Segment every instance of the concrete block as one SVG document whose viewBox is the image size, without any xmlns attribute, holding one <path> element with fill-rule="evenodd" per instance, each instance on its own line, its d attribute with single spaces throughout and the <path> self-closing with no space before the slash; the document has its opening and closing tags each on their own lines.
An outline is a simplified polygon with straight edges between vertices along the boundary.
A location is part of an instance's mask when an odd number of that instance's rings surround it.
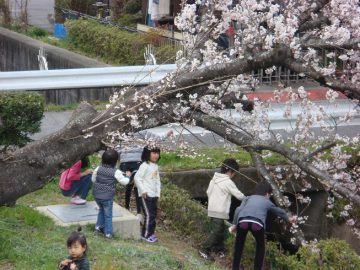
<svg viewBox="0 0 360 270">
<path fill-rule="evenodd" d="M 53 219 L 56 224 L 60 226 L 80 225 L 95 224 L 97 219 L 98 211 L 98 207 L 95 201 L 91 201 L 93 202 L 88 202 L 84 205 L 75 205 L 69 204 L 53 205 L 37 207 L 36 209 L 40 212 Z M 115 235 L 125 239 L 128 238 L 136 239 L 140 239 L 140 224 L 138 219 L 130 212 L 116 203 L 114 201 L 113 210 L 113 230 Z"/>
</svg>

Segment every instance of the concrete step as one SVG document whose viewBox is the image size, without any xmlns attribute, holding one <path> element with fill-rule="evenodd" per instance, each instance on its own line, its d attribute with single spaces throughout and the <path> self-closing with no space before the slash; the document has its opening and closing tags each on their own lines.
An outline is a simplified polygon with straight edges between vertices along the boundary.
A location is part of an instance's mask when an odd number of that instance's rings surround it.
<svg viewBox="0 0 360 270">
<path fill-rule="evenodd" d="M 87 203 L 84 205 L 80 205 L 66 204 L 42 206 L 36 208 L 39 212 L 51 218 L 57 225 L 61 226 L 80 225 L 95 224 L 97 219 L 98 211 L 98 207 L 96 202 L 92 201 Z M 126 239 L 130 238 L 135 239 L 140 239 L 140 223 L 137 217 L 127 210 L 114 202 L 113 207 L 113 229 L 115 236 L 119 236 L 122 238 Z"/>
</svg>

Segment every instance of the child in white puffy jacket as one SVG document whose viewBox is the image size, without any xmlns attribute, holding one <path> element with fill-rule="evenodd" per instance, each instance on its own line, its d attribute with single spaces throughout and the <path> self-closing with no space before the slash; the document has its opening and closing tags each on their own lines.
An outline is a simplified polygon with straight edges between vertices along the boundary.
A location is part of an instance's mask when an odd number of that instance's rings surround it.
<svg viewBox="0 0 360 270">
<path fill-rule="evenodd" d="M 225 227 L 224 220 L 229 219 L 229 215 L 231 200 L 231 196 L 233 196 L 240 200 L 241 200 L 246 196 L 236 187 L 235 183 L 231 180 L 239 169 L 239 166 L 235 159 L 227 159 L 223 161 L 221 168 L 220 173 L 216 172 L 210 182 L 207 190 L 208 202 L 208 216 L 210 217 L 212 225 L 212 230 L 208 235 L 208 239 L 204 242 L 200 251 L 200 255 L 206 259 L 213 259 L 209 252 L 215 251 L 213 252 L 221 253 L 225 251 L 224 244 L 224 233 Z"/>
</svg>

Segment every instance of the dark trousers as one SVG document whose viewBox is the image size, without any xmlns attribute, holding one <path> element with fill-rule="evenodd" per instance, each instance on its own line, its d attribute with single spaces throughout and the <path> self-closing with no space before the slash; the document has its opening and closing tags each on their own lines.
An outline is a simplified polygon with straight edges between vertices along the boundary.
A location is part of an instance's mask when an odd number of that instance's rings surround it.
<svg viewBox="0 0 360 270">
<path fill-rule="evenodd" d="M 142 162 L 124 162 L 120 164 L 120 170 L 124 172 L 128 171 L 132 172 L 136 172 L 131 175 L 129 184 L 127 186 L 126 184 L 125 199 L 125 208 L 129 210 L 130 208 L 130 204 L 131 194 L 133 190 L 136 202 L 137 213 L 140 214 L 141 212 L 141 198 L 138 196 L 138 192 L 136 187 L 134 183 L 134 178 L 135 174 L 139 167 L 141 163 Z"/>
<path fill-rule="evenodd" d="M 216 252 L 223 251 L 224 249 L 224 233 L 225 227 L 224 220 L 218 218 L 210 217 L 211 222 L 211 226 L 210 231 L 205 241 L 202 246 L 203 249 L 208 252 L 214 251 Z"/>
<path fill-rule="evenodd" d="M 88 174 L 88 175 L 83 176 L 79 179 L 81 180 L 74 181 L 70 190 L 61 190 L 63 195 L 67 197 L 74 196 L 79 196 L 83 199 L 87 199 L 86 198 L 90 189 L 92 185 L 92 181 L 91 180 L 92 174 Z"/>
<path fill-rule="evenodd" d="M 158 197 L 149 197 L 145 198 L 141 197 L 142 205 L 144 213 L 144 223 L 142 229 L 142 236 L 146 238 L 147 238 L 154 234 L 156 226 L 157 206 Z"/>
<path fill-rule="evenodd" d="M 257 224 L 252 222 L 242 222 L 237 225 L 237 231 L 235 245 L 234 250 L 234 254 L 232 270 L 239 270 L 240 263 L 243 250 L 246 238 L 248 232 L 250 230 L 256 241 L 256 251 L 254 265 L 254 270 L 262 270 L 263 266 L 265 251 L 265 237 L 264 228 Z"/>
</svg>

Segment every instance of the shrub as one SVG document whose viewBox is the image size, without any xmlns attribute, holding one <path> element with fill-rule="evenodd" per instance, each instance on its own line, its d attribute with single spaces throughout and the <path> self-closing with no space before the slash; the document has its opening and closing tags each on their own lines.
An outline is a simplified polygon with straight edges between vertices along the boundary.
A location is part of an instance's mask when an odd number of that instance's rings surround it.
<svg viewBox="0 0 360 270">
<path fill-rule="evenodd" d="M 41 28 L 37 27 L 29 27 L 27 31 L 29 36 L 37 38 L 41 37 L 45 37 L 48 36 L 48 32 L 45 30 Z"/>
<path fill-rule="evenodd" d="M 44 99 L 41 95 L 33 93 L 24 92 L 22 93 L 12 93 L 0 94 L 0 144 L 4 149 L 11 145 L 22 146 L 31 140 L 28 136 L 40 130 L 41 118 L 42 120 L 44 109 Z"/>
<path fill-rule="evenodd" d="M 200 203 L 192 199 L 187 191 L 184 190 L 169 182 L 165 181 L 162 188 L 162 194 L 160 202 L 160 207 L 169 227 L 182 235 L 191 237 L 196 243 L 200 243 L 205 239 L 206 235 L 210 228 L 210 221 L 204 208 Z"/>
<path fill-rule="evenodd" d="M 104 26 L 92 21 L 84 20 L 70 20 L 65 23 L 68 30 L 69 37 L 69 41 L 74 47 L 83 51 L 91 55 L 100 57 L 106 61 L 110 61 L 119 64 L 126 65 L 143 64 L 144 62 L 143 55 L 145 44 L 141 41 L 136 33 L 130 33 L 111 26 Z"/>
<path fill-rule="evenodd" d="M 316 269 L 321 270 L 340 269 L 345 270 L 356 269 L 360 269 L 360 258 L 345 241 L 336 239 L 326 239 L 306 246 L 302 246 L 295 255 L 290 255 L 279 248 L 279 244 L 274 242 L 268 241 L 266 244 L 266 252 L 265 265 L 271 266 L 271 269 L 282 270 L 303 270 Z M 249 233 L 246 240 L 241 262 L 245 269 L 252 269 L 254 260 L 256 243 L 254 239 L 250 233 Z M 235 237 L 229 237 L 226 242 L 226 246 L 232 252 L 228 252 L 232 261 L 234 243 Z"/>
<path fill-rule="evenodd" d="M 141 22 L 141 15 L 131 14 L 122 14 L 116 21 L 121 25 L 123 25 L 131 27 L 136 28 L 136 24 L 139 22 Z"/>
<path fill-rule="evenodd" d="M 145 61 L 143 55 L 145 50 L 145 46 L 150 42 L 145 36 L 138 33 L 133 33 L 110 26 L 106 25 L 102 25 L 96 22 L 82 19 L 77 20 L 68 20 L 65 24 L 68 30 L 70 45 L 77 49 L 78 49 L 91 56 L 100 58 L 107 62 L 122 65 L 143 65 Z M 168 47 L 160 49 L 161 45 L 157 42 L 155 45 L 155 53 L 159 47 L 159 52 L 157 53 L 158 63 L 162 63 L 163 60 L 167 60 L 172 54 L 175 58 L 176 52 L 176 48 Z"/>
<path fill-rule="evenodd" d="M 142 1 L 140 0 L 130 0 L 128 1 L 127 1 L 124 7 L 124 12 L 129 14 L 133 14 L 137 13 L 141 11 L 142 3 Z"/>
<path fill-rule="evenodd" d="M 285 270 L 296 270 L 319 269 L 319 270 L 336 269 L 348 270 L 353 269 L 360 269 L 360 258 L 345 241 L 334 239 L 328 239 L 326 240 L 321 240 L 317 243 L 315 243 L 301 247 L 295 255 L 287 256 L 280 252 L 274 245 L 268 246 L 269 252 L 268 252 L 272 262 L 274 269 Z"/>
</svg>

